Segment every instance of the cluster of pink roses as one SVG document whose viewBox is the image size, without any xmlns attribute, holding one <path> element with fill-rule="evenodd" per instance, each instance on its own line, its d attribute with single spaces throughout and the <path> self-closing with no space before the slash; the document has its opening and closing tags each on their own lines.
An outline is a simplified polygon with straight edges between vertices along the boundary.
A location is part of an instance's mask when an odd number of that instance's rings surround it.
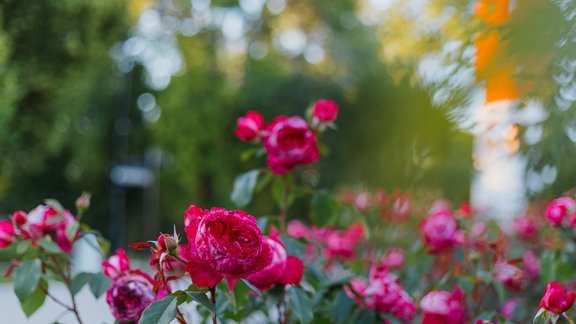
<svg viewBox="0 0 576 324">
<path fill-rule="evenodd" d="M 306 248 L 308 258 L 313 259 L 317 256 L 315 248 L 320 248 L 323 256 L 329 261 L 338 259 L 343 260 L 352 260 L 355 256 L 356 247 L 365 239 L 364 226 L 360 223 L 351 224 L 346 230 L 337 230 L 330 226 L 318 228 L 314 226 L 308 227 L 298 220 L 293 220 L 288 224 L 287 233 L 296 238 L 305 238 L 309 243 Z"/>
<path fill-rule="evenodd" d="M 375 310 L 380 313 L 389 314 L 393 315 L 405 323 L 411 323 L 416 314 L 416 307 L 410 295 L 403 289 L 401 284 L 396 276 L 388 272 L 388 268 L 380 264 L 375 264 L 371 266 L 367 283 L 362 279 L 355 278 L 350 281 L 349 285 L 345 287 L 347 293 L 350 298 L 354 299 L 359 306 L 366 309 Z"/>
<path fill-rule="evenodd" d="M 267 154 L 267 165 L 274 174 L 281 175 L 292 171 L 295 166 L 311 164 L 319 159 L 320 153 L 317 141 L 317 135 L 314 130 L 321 131 L 336 119 L 338 111 L 338 105 L 332 101 L 323 99 L 316 102 L 312 111 L 311 127 L 303 118 L 296 116 L 291 117 L 281 116 L 275 118 L 272 122 L 265 124 L 262 114 L 256 111 L 250 111 L 244 116 L 237 119 L 237 126 L 234 132 L 237 137 L 244 141 L 262 142 L 263 147 Z"/>
<path fill-rule="evenodd" d="M 494 277 L 499 281 L 507 288 L 516 291 L 521 291 L 529 284 L 538 279 L 540 275 L 540 263 L 539 259 L 534 252 L 530 250 L 526 252 L 521 260 L 497 261 L 494 265 Z M 522 270 L 517 264 L 521 262 L 524 264 Z"/>
<path fill-rule="evenodd" d="M 383 218 L 399 221 L 408 220 L 412 212 L 413 206 L 412 206 L 410 193 L 403 193 L 398 190 L 389 195 L 384 189 L 381 189 L 372 194 L 366 191 L 357 192 L 351 191 L 346 191 L 342 193 L 341 198 L 342 201 L 353 205 L 357 210 L 364 211 L 378 207 Z"/>
<path fill-rule="evenodd" d="M 17 240 L 27 240 L 31 242 L 32 246 L 39 246 L 39 239 L 50 239 L 65 253 L 70 253 L 72 249 L 72 244 L 78 235 L 78 222 L 71 212 L 67 210 L 57 210 L 55 207 L 47 205 L 39 205 L 28 213 L 21 211 L 13 213 L 10 220 L 5 219 L 0 221 L 0 248 L 5 248 L 11 245 Z"/>
<path fill-rule="evenodd" d="M 464 291 L 458 286 L 455 286 L 450 292 L 446 291 L 436 290 L 428 292 L 420 301 L 420 306 L 423 312 L 422 324 L 465 324 L 467 319 L 467 314 Z"/>
<path fill-rule="evenodd" d="M 138 270 L 131 269 L 129 260 L 121 249 L 102 264 L 105 275 L 114 280 L 107 292 L 107 301 L 115 318 L 121 322 L 138 320 L 144 310 L 152 301 L 163 298 L 172 293 L 170 281 L 183 277 L 187 272 L 192 282 L 199 287 L 213 288 L 225 277 L 231 290 L 238 279 L 245 279 L 258 288 L 263 290 L 268 289 L 277 284 L 286 285 L 295 285 L 300 283 L 304 268 L 303 263 L 296 257 L 288 254 L 286 248 L 276 232 L 269 236 L 263 236 L 254 217 L 241 210 L 227 210 L 223 208 L 214 208 L 207 210 L 191 205 L 186 211 L 184 217 L 185 231 L 188 241 L 188 245 L 180 244 L 178 235 L 161 234 L 152 245 L 148 243 L 136 243 L 131 246 L 136 249 L 151 249 L 150 265 L 157 271 L 154 278 Z"/>
</svg>

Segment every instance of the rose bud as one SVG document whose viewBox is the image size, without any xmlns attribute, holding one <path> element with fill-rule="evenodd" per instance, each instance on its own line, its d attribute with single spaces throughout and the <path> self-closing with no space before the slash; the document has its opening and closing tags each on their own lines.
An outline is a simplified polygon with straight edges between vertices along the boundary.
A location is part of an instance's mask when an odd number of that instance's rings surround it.
<svg viewBox="0 0 576 324">
<path fill-rule="evenodd" d="M 237 122 L 237 126 L 234 132 L 235 136 L 244 141 L 251 141 L 257 139 L 260 133 L 263 128 L 264 123 L 264 119 L 261 113 L 256 111 L 248 111 L 244 117 L 238 118 Z"/>
<path fill-rule="evenodd" d="M 540 306 L 550 312 L 557 314 L 563 313 L 572 307 L 576 298 L 576 293 L 567 293 L 564 287 L 557 282 L 554 281 L 546 285 L 544 295 L 541 300 Z"/>
<path fill-rule="evenodd" d="M 304 119 L 300 117 L 292 117 L 280 116 L 266 126 L 266 131 L 263 140 L 264 147 L 267 153 L 267 163 L 269 168 L 274 174 L 279 175 L 285 174 L 291 171 L 295 166 L 311 164 L 319 159 L 320 155 L 316 137 Z"/>
<path fill-rule="evenodd" d="M 249 275 L 261 270 L 271 262 L 272 256 L 270 249 L 262 240 L 262 235 L 255 218 L 243 211 L 237 210 L 229 211 L 223 208 L 213 208 L 209 210 L 203 210 L 197 217 L 193 217 L 189 225 L 184 228 L 189 242 L 186 258 L 188 262 L 187 269 L 191 276 L 193 283 L 200 287 L 213 287 L 225 277 L 229 280 L 245 278 Z"/>
<path fill-rule="evenodd" d="M 83 192 L 76 200 L 75 205 L 80 214 L 87 210 L 90 206 L 91 194 L 87 192 Z"/>
<path fill-rule="evenodd" d="M 15 225 L 20 226 L 26 224 L 27 220 L 27 214 L 23 211 L 17 211 L 12 214 L 12 219 Z"/>
<path fill-rule="evenodd" d="M 314 105 L 312 112 L 312 117 L 323 123 L 327 123 L 332 122 L 337 118 L 339 108 L 337 103 L 331 100 L 323 99 L 319 99 Z"/>
<path fill-rule="evenodd" d="M 117 249 L 116 254 L 112 256 L 106 261 L 102 262 L 103 271 L 104 275 L 112 279 L 116 278 L 120 276 L 129 272 L 131 268 L 129 259 L 127 258 L 123 249 Z"/>
<path fill-rule="evenodd" d="M 11 245 L 13 241 L 15 234 L 15 230 L 13 225 L 10 221 L 5 219 L 6 220 L 0 220 L 0 248 L 5 248 Z"/>
<path fill-rule="evenodd" d="M 573 198 L 564 196 L 566 197 L 561 197 L 554 200 L 550 202 L 546 208 L 544 216 L 549 223 L 554 226 L 561 226 L 565 217 L 567 216 L 570 210 L 576 206 L 576 202 Z"/>
<path fill-rule="evenodd" d="M 444 291 L 432 291 L 426 294 L 422 299 L 420 303 L 420 306 L 424 313 L 422 320 L 422 324 L 444 323 L 449 324 L 462 324 L 466 322 L 467 315 L 466 312 L 466 305 L 464 299 L 464 294 L 461 288 L 458 286 L 450 292 Z"/>
<path fill-rule="evenodd" d="M 166 252 L 170 254 L 175 252 L 178 246 L 178 242 L 176 238 L 174 236 L 167 234 L 161 234 L 158 238 L 158 248 L 159 252 Z"/>
<path fill-rule="evenodd" d="M 140 271 L 136 273 L 130 273 L 116 278 L 112 282 L 106 293 L 106 300 L 110 308 L 112 314 L 117 321 L 122 323 L 127 322 L 137 322 L 140 318 L 144 310 L 154 301 L 155 297 L 153 291 L 153 280 L 148 276 Z"/>
</svg>

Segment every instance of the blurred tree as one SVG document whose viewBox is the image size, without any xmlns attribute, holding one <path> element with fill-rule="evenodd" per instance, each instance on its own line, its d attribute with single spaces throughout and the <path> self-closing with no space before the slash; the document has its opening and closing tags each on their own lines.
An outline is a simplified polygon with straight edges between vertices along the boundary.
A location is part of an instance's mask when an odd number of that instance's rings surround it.
<svg viewBox="0 0 576 324">
<path fill-rule="evenodd" d="M 94 219 L 106 219 L 107 209 L 108 168 L 110 161 L 110 142 L 111 116 L 118 83 L 116 69 L 109 55 L 109 48 L 126 34 L 129 20 L 122 2 L 110 0 L 83 2 L 69 0 L 59 1 L 29 1 L 5 0 L 0 3 L 0 157 L 0 213 L 8 213 L 15 209 L 29 209 L 47 197 L 57 197 L 71 207 L 75 197 L 83 190 L 93 191 L 96 203 L 92 212 L 86 216 Z"/>
</svg>

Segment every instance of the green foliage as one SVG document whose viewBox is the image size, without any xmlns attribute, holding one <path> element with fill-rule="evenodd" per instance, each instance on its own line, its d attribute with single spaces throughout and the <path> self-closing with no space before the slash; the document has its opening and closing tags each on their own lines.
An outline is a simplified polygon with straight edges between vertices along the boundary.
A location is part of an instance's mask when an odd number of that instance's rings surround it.
<svg viewBox="0 0 576 324">
<path fill-rule="evenodd" d="M 35 291 L 38 286 L 40 279 L 42 275 L 42 268 L 41 261 L 37 259 L 32 260 L 26 260 L 21 263 L 14 271 L 14 290 L 16 295 L 22 304 L 24 303 L 31 294 Z"/>
<path fill-rule="evenodd" d="M 260 170 L 253 170 L 239 175 L 235 178 L 233 190 L 231 194 L 231 200 L 240 208 L 245 207 L 252 199 L 253 192 L 256 186 L 258 177 Z"/>
<path fill-rule="evenodd" d="M 144 311 L 138 323 L 141 324 L 167 324 L 171 322 L 176 316 L 177 303 L 177 299 L 174 295 L 170 295 L 162 299 L 152 302 Z"/>
</svg>

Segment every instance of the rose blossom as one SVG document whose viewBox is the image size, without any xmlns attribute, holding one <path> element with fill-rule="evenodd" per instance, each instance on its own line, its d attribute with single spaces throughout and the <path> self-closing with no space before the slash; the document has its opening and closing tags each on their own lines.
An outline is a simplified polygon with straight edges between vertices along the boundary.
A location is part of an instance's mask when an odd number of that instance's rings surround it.
<svg viewBox="0 0 576 324">
<path fill-rule="evenodd" d="M 429 247 L 431 253 L 440 253 L 459 245 L 463 242 L 464 236 L 462 231 L 458 229 L 458 224 L 450 211 L 440 207 L 445 207 L 435 204 L 436 209 L 420 226 L 420 231 L 423 235 L 424 244 Z"/>
<path fill-rule="evenodd" d="M 5 219 L 6 220 L 0 220 L 0 248 L 5 248 L 11 245 L 14 237 L 15 235 L 15 230 L 13 225 L 10 221 Z"/>
<path fill-rule="evenodd" d="M 106 293 L 106 300 L 109 305 L 112 314 L 117 321 L 122 322 L 135 322 L 139 320 L 143 311 L 155 300 L 153 289 L 153 280 L 147 275 L 141 272 L 134 272 L 115 278 L 112 282 Z"/>
<path fill-rule="evenodd" d="M 566 197 L 562 197 L 555 199 L 550 202 L 546 208 L 544 216 L 549 223 L 554 226 L 561 226 L 565 217 L 567 216 L 568 212 L 576 206 L 576 202 L 573 198 L 565 196 Z"/>
<path fill-rule="evenodd" d="M 27 214 L 23 211 L 17 211 L 12 214 L 12 219 L 15 225 L 20 226 L 24 225 L 27 221 L 28 219 Z"/>
<path fill-rule="evenodd" d="M 538 226 L 535 220 L 531 217 L 527 216 L 522 217 L 518 218 L 514 221 L 514 230 L 519 237 L 525 240 L 532 239 L 538 232 Z"/>
<path fill-rule="evenodd" d="M 268 166 L 273 173 L 277 175 L 281 175 L 290 172 L 296 165 L 305 165 L 310 164 L 319 159 L 320 155 L 316 137 L 307 124 L 305 120 L 297 116 L 293 117 L 280 116 L 274 119 L 274 121 L 266 125 L 263 139 L 264 147 L 268 155 L 267 160 Z"/>
<path fill-rule="evenodd" d="M 277 237 L 271 236 L 263 237 L 263 243 L 269 246 L 272 255 L 272 259 L 269 265 L 261 270 L 250 275 L 246 279 L 253 285 L 262 290 L 268 289 L 277 284 L 290 284 L 294 285 L 299 284 L 302 278 L 304 267 L 302 262 L 295 256 L 289 256 L 284 245 Z"/>
<path fill-rule="evenodd" d="M 116 249 L 116 255 L 112 255 L 108 260 L 102 262 L 103 272 L 104 275 L 112 279 L 116 278 L 130 271 L 131 268 L 129 259 L 127 258 L 123 249 Z"/>
<path fill-rule="evenodd" d="M 77 227 L 77 222 L 70 212 L 66 210 L 63 215 L 58 227 L 54 235 L 54 239 L 57 245 L 60 249 L 66 253 L 71 253 L 72 247 L 74 240 L 79 234 Z M 68 236 L 69 228 L 76 226 L 75 232 L 72 238 Z"/>
<path fill-rule="evenodd" d="M 337 103 L 331 100 L 323 99 L 319 99 L 315 104 L 312 111 L 312 116 L 321 122 L 326 123 L 333 122 L 337 117 L 339 108 Z"/>
<path fill-rule="evenodd" d="M 438 323 L 449 324 L 463 324 L 466 320 L 466 306 L 464 300 L 464 294 L 461 288 L 457 285 L 451 292 L 443 291 L 431 291 L 424 296 L 420 302 L 420 306 L 424 313 L 422 320 L 422 324 L 434 324 Z"/>
<path fill-rule="evenodd" d="M 520 291 L 522 287 L 525 278 L 521 269 L 514 265 L 508 262 L 498 261 L 495 265 L 495 270 L 494 277 L 504 285 L 504 286 L 513 290 Z"/>
<path fill-rule="evenodd" d="M 245 278 L 249 275 L 264 268 L 271 262 L 272 256 L 268 245 L 263 244 L 262 235 L 255 218 L 243 211 L 235 210 L 228 211 L 222 208 L 213 208 L 209 210 L 204 210 L 189 208 L 186 215 L 191 223 L 184 228 L 189 242 L 187 253 L 188 264 L 187 269 L 191 276 L 193 283 L 200 287 L 213 287 L 225 277 L 230 280 Z M 189 215 L 188 211 L 194 211 L 196 214 Z"/>
<path fill-rule="evenodd" d="M 326 248 L 325 252 L 328 258 L 340 258 L 348 261 L 354 257 L 354 251 L 359 243 L 364 239 L 364 226 L 360 223 L 351 224 L 347 230 L 343 231 L 333 231 L 326 237 Z"/>
<path fill-rule="evenodd" d="M 525 276 L 529 279 L 530 279 L 534 280 L 539 278 L 540 276 L 540 261 L 536 254 L 532 251 L 530 250 L 525 253 L 523 257 L 524 271 Z"/>
<path fill-rule="evenodd" d="M 576 293 L 567 293 L 564 287 L 557 282 L 554 281 L 546 285 L 544 295 L 541 300 L 540 307 L 545 309 L 556 314 L 560 314 L 566 311 L 572 307 L 576 298 Z"/>
<path fill-rule="evenodd" d="M 383 260 L 383 265 L 390 269 L 397 269 L 401 268 L 404 264 L 404 252 L 402 249 L 398 248 L 393 248 L 388 251 L 385 256 Z"/>
<path fill-rule="evenodd" d="M 510 299 L 505 302 L 502 307 L 501 312 L 502 316 L 506 319 L 509 320 L 513 320 L 515 311 L 518 304 L 518 300 L 514 299 Z"/>
<path fill-rule="evenodd" d="M 256 111 L 248 111 L 245 116 L 238 118 L 237 122 L 237 126 L 234 132 L 236 137 L 243 141 L 251 141 L 257 138 L 263 128 L 264 123 L 264 119 L 261 113 Z"/>
</svg>

